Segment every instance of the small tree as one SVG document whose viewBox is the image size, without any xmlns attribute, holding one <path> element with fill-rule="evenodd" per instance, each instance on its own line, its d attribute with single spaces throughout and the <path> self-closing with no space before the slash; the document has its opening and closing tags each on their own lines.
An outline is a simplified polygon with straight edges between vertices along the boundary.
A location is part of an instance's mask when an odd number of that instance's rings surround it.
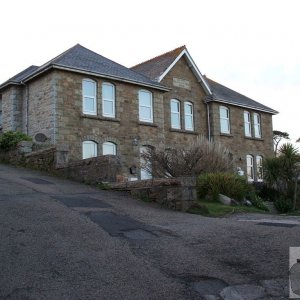
<svg viewBox="0 0 300 300">
<path fill-rule="evenodd" d="M 220 143 L 212 142 L 208 141 L 205 137 L 199 137 L 191 145 L 165 149 L 163 150 L 151 148 L 141 155 L 145 162 L 142 167 L 144 169 L 155 177 L 164 178 L 169 177 L 192 176 L 196 176 L 205 172 L 207 173 L 214 172 L 233 172 L 232 157 L 228 149 L 224 148 Z"/>
<path fill-rule="evenodd" d="M 288 199 L 293 199 L 293 209 L 295 209 L 296 205 L 297 186 L 299 171 L 300 154 L 297 148 L 290 144 L 291 143 L 287 143 L 282 145 L 279 149 L 278 153 L 278 157 L 265 159 L 264 164 L 264 175 L 266 183 L 271 187 L 276 189 L 282 195 Z"/>
<path fill-rule="evenodd" d="M 284 132 L 275 130 L 273 131 L 273 135 L 274 151 L 276 157 L 278 153 L 278 149 L 280 142 L 284 139 L 290 139 L 289 134 L 286 132 Z"/>
</svg>

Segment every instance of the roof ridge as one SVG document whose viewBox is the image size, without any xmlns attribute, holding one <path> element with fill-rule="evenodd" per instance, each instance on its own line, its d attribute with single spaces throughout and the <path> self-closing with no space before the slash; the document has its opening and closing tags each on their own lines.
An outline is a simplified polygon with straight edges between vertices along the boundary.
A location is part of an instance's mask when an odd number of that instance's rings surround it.
<svg viewBox="0 0 300 300">
<path fill-rule="evenodd" d="M 46 66 L 52 64 L 50 63 L 57 59 L 61 57 L 74 48 L 79 46 L 82 47 L 84 47 L 79 44 L 78 42 L 77 44 L 71 47 L 55 57 L 51 59 L 42 65 L 38 67 L 40 68 L 38 69 L 41 69 Z"/>
<path fill-rule="evenodd" d="M 135 65 L 129 68 L 131 69 L 141 65 L 147 63 L 151 61 L 159 58 L 171 53 L 176 51 L 182 48 L 183 49 L 181 50 L 186 49 L 186 45 L 182 45 L 182 46 L 176 48 L 172 50 L 166 52 L 162 54 L 156 56 L 140 63 Z"/>
</svg>

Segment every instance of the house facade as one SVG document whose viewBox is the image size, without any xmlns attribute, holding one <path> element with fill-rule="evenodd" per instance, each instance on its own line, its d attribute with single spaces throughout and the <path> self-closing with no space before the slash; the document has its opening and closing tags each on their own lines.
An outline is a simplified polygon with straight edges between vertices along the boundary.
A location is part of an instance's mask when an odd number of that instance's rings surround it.
<svg viewBox="0 0 300 300">
<path fill-rule="evenodd" d="M 39 143 L 58 145 L 63 145 L 68 148 L 70 160 L 78 160 L 100 155 L 119 155 L 125 176 L 132 179 L 139 178 L 150 178 L 148 173 L 139 169 L 141 152 L 150 146 L 162 149 L 190 144 L 199 136 L 205 136 L 211 140 L 219 141 L 231 151 L 236 167 L 248 174 L 248 179 L 258 181 L 262 179 L 261 159 L 273 155 L 272 130 L 272 115 L 278 112 L 203 76 L 194 62 L 185 46 L 176 49 L 140 64 L 129 69 L 81 46 L 77 45 L 40 67 L 32 66 L 0 85 L 0 106 L 2 114 L 2 131 L 21 131 L 31 136 Z"/>
</svg>

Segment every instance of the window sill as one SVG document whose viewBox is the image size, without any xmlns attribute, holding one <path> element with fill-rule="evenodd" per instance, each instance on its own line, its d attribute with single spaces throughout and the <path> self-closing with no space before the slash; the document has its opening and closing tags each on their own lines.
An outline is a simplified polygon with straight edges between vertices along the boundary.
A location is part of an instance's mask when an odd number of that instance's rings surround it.
<svg viewBox="0 0 300 300">
<path fill-rule="evenodd" d="M 153 127 L 158 127 L 158 125 L 153 123 L 149 122 L 138 121 L 138 125 L 148 126 Z"/>
<path fill-rule="evenodd" d="M 251 137 L 245 136 L 244 138 L 246 139 L 258 141 L 264 141 L 264 139 L 262 138 Z"/>
<path fill-rule="evenodd" d="M 189 134 L 198 135 L 198 132 L 193 131 L 189 130 L 181 129 L 170 128 L 170 131 L 173 132 L 182 133 Z"/>
<path fill-rule="evenodd" d="M 233 137 L 233 134 L 227 133 L 220 133 L 220 136 L 231 137 Z"/>
<path fill-rule="evenodd" d="M 85 118 L 98 120 L 105 121 L 118 122 L 119 124 L 120 120 L 119 118 L 114 118 L 99 116 L 89 115 L 85 114 L 81 114 L 81 118 Z"/>
</svg>

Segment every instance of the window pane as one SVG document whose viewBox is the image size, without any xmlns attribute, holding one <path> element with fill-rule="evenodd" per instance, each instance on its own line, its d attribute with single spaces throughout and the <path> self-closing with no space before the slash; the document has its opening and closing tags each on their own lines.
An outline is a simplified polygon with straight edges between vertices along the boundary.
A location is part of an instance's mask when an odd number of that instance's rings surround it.
<svg viewBox="0 0 300 300">
<path fill-rule="evenodd" d="M 192 116 L 187 116 L 186 114 L 185 119 L 185 129 L 193 129 L 193 120 Z"/>
<path fill-rule="evenodd" d="M 221 132 L 228 133 L 229 131 L 228 120 L 226 119 L 221 119 Z"/>
<path fill-rule="evenodd" d="M 94 112 L 95 110 L 95 99 L 93 98 L 84 97 L 84 111 L 90 112 Z"/>
<path fill-rule="evenodd" d="M 142 107 L 144 106 L 140 107 L 140 119 L 143 120 L 151 120 L 151 109 L 148 107 Z"/>
<path fill-rule="evenodd" d="M 94 97 L 96 96 L 95 93 L 95 82 L 84 80 L 83 83 L 83 95 L 86 96 Z"/>
<path fill-rule="evenodd" d="M 171 127 L 173 128 L 180 129 L 180 117 L 179 113 L 171 113 Z"/>
<path fill-rule="evenodd" d="M 97 155 L 97 144 L 95 142 L 91 141 L 86 141 L 82 143 L 83 154 L 83 159 L 89 158 L 92 157 L 96 157 Z"/>
<path fill-rule="evenodd" d="M 103 111 L 104 115 L 110 115 L 110 116 L 114 114 L 114 110 L 113 103 L 112 101 L 103 101 Z"/>
<path fill-rule="evenodd" d="M 250 181 L 254 180 L 254 176 L 253 163 L 253 157 L 249 155 L 247 155 L 247 176 L 249 181 Z"/>
<path fill-rule="evenodd" d="M 103 142 L 103 155 L 116 155 L 116 145 L 113 143 L 109 142 L 105 142 L 104 144 Z"/>
<path fill-rule="evenodd" d="M 188 114 L 192 114 L 193 113 L 192 110 L 192 105 L 190 104 L 185 103 L 185 113 Z"/>
<path fill-rule="evenodd" d="M 177 101 L 171 101 L 171 111 L 174 112 L 179 112 L 180 108 L 179 107 L 179 102 Z"/>
<path fill-rule="evenodd" d="M 145 106 L 151 106 L 151 94 L 149 92 L 145 92 L 141 91 L 139 93 L 139 99 L 140 105 Z"/>
<path fill-rule="evenodd" d="M 102 87 L 102 97 L 105 99 L 109 99 L 113 100 L 114 98 L 114 86 L 109 84 L 103 84 Z"/>
<path fill-rule="evenodd" d="M 220 110 L 220 117 L 223 118 L 228 118 L 229 117 L 228 113 L 228 109 L 224 108 L 221 107 Z"/>
<path fill-rule="evenodd" d="M 261 156 L 257 156 L 256 159 L 257 175 L 257 180 L 259 181 L 263 181 L 263 171 L 262 158 Z"/>
</svg>

